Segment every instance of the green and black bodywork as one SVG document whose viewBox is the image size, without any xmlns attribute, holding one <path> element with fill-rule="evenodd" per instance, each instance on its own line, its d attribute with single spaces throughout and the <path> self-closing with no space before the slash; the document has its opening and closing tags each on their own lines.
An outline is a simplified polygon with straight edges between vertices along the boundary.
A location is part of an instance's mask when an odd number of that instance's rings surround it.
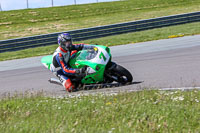
<svg viewBox="0 0 200 133">
<path fill-rule="evenodd" d="M 111 61 L 112 55 L 111 57 L 110 48 L 100 45 L 90 45 L 92 46 L 88 49 L 84 48 L 71 56 L 69 63 L 69 64 L 71 68 L 81 68 L 85 66 L 87 66 L 87 68 L 86 75 L 80 79 L 80 77 L 78 77 L 72 81 L 82 84 L 89 84 L 106 83 L 110 83 L 114 81 L 121 83 L 128 83 L 132 82 L 132 76 L 130 72 L 126 69 L 119 65 Z M 52 62 L 52 55 L 48 56 L 43 57 L 41 61 L 44 65 L 46 67 L 49 69 Z"/>
</svg>

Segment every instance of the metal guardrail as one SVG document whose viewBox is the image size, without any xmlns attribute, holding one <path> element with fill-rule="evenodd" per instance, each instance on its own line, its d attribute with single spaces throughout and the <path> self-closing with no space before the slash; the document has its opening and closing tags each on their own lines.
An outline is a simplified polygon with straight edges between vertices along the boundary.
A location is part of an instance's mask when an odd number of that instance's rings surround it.
<svg viewBox="0 0 200 133">
<path fill-rule="evenodd" d="M 74 41 L 78 41 L 97 38 L 102 37 L 113 35 L 121 34 L 124 33 L 133 32 L 151 29 L 155 28 L 159 28 L 169 26 L 182 24 L 194 22 L 199 22 L 200 20 L 200 12 L 194 12 L 192 13 L 184 14 L 168 16 L 164 17 L 136 21 L 109 25 L 90 28 L 87 28 L 78 30 L 66 31 L 72 35 Z M 31 48 L 50 45 L 57 44 L 57 40 L 58 34 L 62 33 L 64 32 L 59 32 L 57 33 L 50 34 L 35 36 L 22 38 L 6 40 L 0 41 L 0 53 L 4 52 L 22 50 L 22 49 Z"/>
</svg>

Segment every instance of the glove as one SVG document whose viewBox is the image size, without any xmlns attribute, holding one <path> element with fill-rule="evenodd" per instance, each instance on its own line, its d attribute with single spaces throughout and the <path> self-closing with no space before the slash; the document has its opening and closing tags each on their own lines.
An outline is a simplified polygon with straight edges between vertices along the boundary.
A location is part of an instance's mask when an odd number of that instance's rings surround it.
<svg viewBox="0 0 200 133">
<path fill-rule="evenodd" d="M 84 67 L 80 69 L 81 74 L 82 73 L 85 73 L 87 69 L 87 66 L 84 66 Z"/>
<path fill-rule="evenodd" d="M 83 73 L 84 75 L 87 69 L 87 66 L 84 66 L 84 67 L 76 70 L 76 73 L 82 75 Z"/>
</svg>

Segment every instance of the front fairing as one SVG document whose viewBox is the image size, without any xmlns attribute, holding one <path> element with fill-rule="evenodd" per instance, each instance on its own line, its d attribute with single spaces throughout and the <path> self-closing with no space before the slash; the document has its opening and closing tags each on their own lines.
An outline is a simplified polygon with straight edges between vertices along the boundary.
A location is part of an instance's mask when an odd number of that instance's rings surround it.
<svg viewBox="0 0 200 133">
<path fill-rule="evenodd" d="M 70 60 L 70 66 L 73 68 L 81 68 L 86 65 L 87 67 L 88 65 L 87 74 L 88 74 L 83 80 L 82 78 L 82 83 L 95 83 L 103 81 L 104 73 L 105 68 L 107 64 L 111 58 L 110 51 L 108 47 L 96 45 L 89 45 L 92 47 L 88 48 L 84 48 L 80 51 L 79 51 L 74 55 L 72 55 L 72 57 Z"/>
<path fill-rule="evenodd" d="M 85 65 L 90 66 L 91 62 L 93 64 L 97 64 L 106 65 L 110 59 L 111 57 L 110 51 L 108 47 L 95 45 L 91 45 L 91 47 L 89 48 L 84 48 L 80 51 L 78 51 L 74 56 L 73 54 L 71 58 L 70 59 L 70 65 L 74 68 L 80 68 L 84 66 Z"/>
</svg>

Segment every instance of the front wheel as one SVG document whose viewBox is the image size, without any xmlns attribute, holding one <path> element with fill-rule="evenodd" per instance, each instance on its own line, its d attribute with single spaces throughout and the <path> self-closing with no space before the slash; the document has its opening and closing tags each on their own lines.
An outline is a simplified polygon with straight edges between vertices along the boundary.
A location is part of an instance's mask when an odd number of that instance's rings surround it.
<svg viewBox="0 0 200 133">
<path fill-rule="evenodd" d="M 131 83 L 133 79 L 132 74 L 125 68 L 119 65 L 115 65 L 117 66 L 114 68 L 108 73 L 110 78 L 113 78 L 111 79 L 119 83 L 124 84 Z"/>
</svg>

